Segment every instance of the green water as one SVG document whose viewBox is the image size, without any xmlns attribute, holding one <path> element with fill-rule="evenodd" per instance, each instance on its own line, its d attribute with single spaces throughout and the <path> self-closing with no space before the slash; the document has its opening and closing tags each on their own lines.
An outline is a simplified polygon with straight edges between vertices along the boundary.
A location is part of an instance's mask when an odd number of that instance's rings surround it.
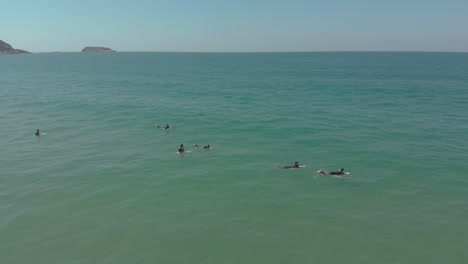
<svg viewBox="0 0 468 264">
<path fill-rule="evenodd" d="M 117 53 L 107 54 L 65 53 L 0 56 L 0 263 L 463 263 L 468 257 L 464 248 L 468 241 L 468 184 L 466 162 L 468 155 L 468 53 L 346 53 Z M 317 169 L 336 170 L 341 167 L 352 173 L 346 178 L 337 178 L 316 174 Z M 295 161 L 307 166 L 302 169 L 279 169 Z M 176 154 L 179 144 L 184 144 L 189 153 Z M 211 145 L 212 149 L 191 148 L 192 144 Z M 156 124 L 171 124 L 171 130 L 157 129 Z M 33 136 L 37 127 L 47 135 Z"/>
</svg>

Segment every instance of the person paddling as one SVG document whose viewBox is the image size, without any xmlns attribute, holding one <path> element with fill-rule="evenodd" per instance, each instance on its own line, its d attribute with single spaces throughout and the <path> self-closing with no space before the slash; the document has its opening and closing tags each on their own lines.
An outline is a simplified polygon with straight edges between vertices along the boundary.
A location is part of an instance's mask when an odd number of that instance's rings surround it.
<svg viewBox="0 0 468 264">
<path fill-rule="evenodd" d="M 350 172 L 346 172 L 345 173 L 344 168 L 341 168 L 337 171 L 333 171 L 329 172 L 322 169 L 318 170 L 317 173 L 327 175 L 348 175 L 349 173 Z"/>
<path fill-rule="evenodd" d="M 330 175 L 341 175 L 345 174 L 344 169 L 345 168 L 341 168 L 337 171 L 333 171 L 328 173 Z"/>
<path fill-rule="evenodd" d="M 280 167 L 285 169 L 298 168 L 304 168 L 305 166 L 306 165 L 301 165 L 297 162 L 299 161 L 295 161 L 293 165 L 280 166 Z"/>
</svg>

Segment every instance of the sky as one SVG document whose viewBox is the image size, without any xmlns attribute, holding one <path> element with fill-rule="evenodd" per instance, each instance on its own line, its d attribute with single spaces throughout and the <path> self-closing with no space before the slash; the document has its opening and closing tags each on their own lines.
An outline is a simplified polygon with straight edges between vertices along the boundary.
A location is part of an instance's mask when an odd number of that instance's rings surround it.
<svg viewBox="0 0 468 264">
<path fill-rule="evenodd" d="M 0 0 L 0 39 L 17 48 L 32 52 L 79 51 L 86 46 L 103 46 L 119 51 L 234 52 L 359 51 L 433 51 L 468 52 L 468 0 Z"/>
</svg>

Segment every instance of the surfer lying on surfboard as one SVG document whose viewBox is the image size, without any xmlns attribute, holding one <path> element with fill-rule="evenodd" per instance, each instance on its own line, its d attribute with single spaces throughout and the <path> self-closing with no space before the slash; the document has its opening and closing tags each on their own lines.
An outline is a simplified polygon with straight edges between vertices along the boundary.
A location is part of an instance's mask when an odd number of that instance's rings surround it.
<svg viewBox="0 0 468 264">
<path fill-rule="evenodd" d="M 169 123 L 168 125 L 167 123 L 165 127 L 161 127 L 158 123 L 156 126 L 161 129 L 170 129 Z"/>
<path fill-rule="evenodd" d="M 288 169 L 291 168 L 303 168 L 306 166 L 304 165 L 299 165 L 299 164 L 296 160 L 293 165 L 282 166 L 282 168 Z"/>
<path fill-rule="evenodd" d="M 202 148 L 204 149 L 208 149 L 213 148 L 209 145 L 210 144 L 206 145 Z M 195 148 L 199 148 L 200 146 L 196 144 L 193 144 L 194 149 Z"/>
<path fill-rule="evenodd" d="M 350 172 L 346 172 L 345 173 L 344 168 L 341 168 L 337 171 L 333 171 L 329 172 L 321 169 L 317 171 L 317 173 L 327 175 L 348 175 L 349 173 Z"/>
</svg>

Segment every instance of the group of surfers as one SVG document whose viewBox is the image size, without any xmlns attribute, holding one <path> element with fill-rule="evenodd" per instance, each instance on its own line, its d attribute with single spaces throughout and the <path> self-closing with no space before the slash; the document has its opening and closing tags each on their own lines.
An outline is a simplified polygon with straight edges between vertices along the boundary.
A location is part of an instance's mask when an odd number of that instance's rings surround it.
<svg viewBox="0 0 468 264">
<path fill-rule="evenodd" d="M 167 124 L 163 127 L 158 124 L 156 124 L 157 127 L 161 129 L 165 129 L 166 130 L 171 129 L 170 125 L 168 124 Z M 182 143 L 178 149 L 179 154 L 180 153 L 184 153 L 185 152 L 185 148 L 183 144 Z M 209 149 L 212 147 L 208 144 L 203 147 L 203 149 Z M 199 148 L 200 146 L 196 144 L 193 144 L 194 149 L 195 148 Z"/>
<path fill-rule="evenodd" d="M 317 173 L 327 175 L 345 175 L 349 174 L 349 172 L 345 172 L 343 167 L 338 170 L 336 171 L 326 171 L 322 169 L 318 170 Z M 285 168 L 302 168 L 306 166 L 302 165 L 301 165 L 297 162 L 299 161 L 295 161 L 293 165 L 285 166 L 282 167 Z M 184 153 L 185 151 L 184 145 L 182 143 L 178 149 L 179 154 L 180 153 Z M 168 125 L 167 123 L 165 127 L 161 127 L 158 123 L 157 126 L 157 127 L 161 129 L 170 129 L 169 123 Z M 207 149 L 211 148 L 209 144 L 203 147 L 203 149 Z M 200 146 L 196 144 L 193 144 L 194 149 L 195 148 L 199 148 Z"/>
<path fill-rule="evenodd" d="M 178 150 L 179 153 L 183 153 L 185 152 L 185 148 L 183 144 L 181 144 Z M 206 145 L 202 148 L 205 149 L 209 149 L 212 147 L 209 145 L 210 144 Z M 194 149 L 195 148 L 199 148 L 200 146 L 196 144 L 193 144 Z"/>
<path fill-rule="evenodd" d="M 327 175 L 345 175 L 349 174 L 349 172 L 345 172 L 343 167 L 336 171 L 326 171 L 322 169 L 318 170 L 317 173 Z M 301 168 L 305 167 L 304 165 L 300 165 L 296 160 L 293 165 L 287 166 L 283 166 L 283 168 Z M 184 153 L 185 149 L 183 144 L 182 143 L 178 149 L 179 154 L 180 153 Z M 158 123 L 156 127 L 163 129 L 170 129 L 169 123 L 168 125 L 167 123 L 165 127 L 161 127 Z M 36 131 L 35 135 L 40 137 L 41 133 L 39 127 Z M 209 149 L 212 147 L 208 144 L 203 147 L 203 149 Z M 199 148 L 200 146 L 196 144 L 192 144 L 194 148 Z"/>
</svg>

